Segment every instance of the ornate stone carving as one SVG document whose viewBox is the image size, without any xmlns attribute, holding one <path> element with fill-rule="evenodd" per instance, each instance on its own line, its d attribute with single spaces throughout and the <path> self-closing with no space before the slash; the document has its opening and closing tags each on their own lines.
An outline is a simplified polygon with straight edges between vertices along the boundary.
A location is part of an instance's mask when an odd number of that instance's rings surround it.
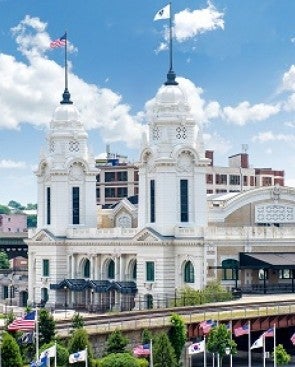
<svg viewBox="0 0 295 367">
<path fill-rule="evenodd" d="M 176 168 L 178 172 L 191 172 L 193 167 L 193 163 L 191 154 L 188 152 L 184 152 L 178 157 L 177 161 L 177 165 Z"/>
<path fill-rule="evenodd" d="M 84 175 L 83 170 L 83 166 L 79 163 L 74 163 L 70 168 L 69 176 L 69 180 L 72 181 L 81 181 L 83 179 Z"/>
<path fill-rule="evenodd" d="M 125 214 L 118 216 L 116 219 L 116 227 L 127 228 L 132 228 L 132 223 L 131 216 L 127 214 Z"/>
<path fill-rule="evenodd" d="M 271 204 L 267 205 L 257 205 L 255 208 L 255 222 L 258 223 L 294 223 L 295 221 L 295 206 L 290 205 L 286 205 Z"/>
</svg>

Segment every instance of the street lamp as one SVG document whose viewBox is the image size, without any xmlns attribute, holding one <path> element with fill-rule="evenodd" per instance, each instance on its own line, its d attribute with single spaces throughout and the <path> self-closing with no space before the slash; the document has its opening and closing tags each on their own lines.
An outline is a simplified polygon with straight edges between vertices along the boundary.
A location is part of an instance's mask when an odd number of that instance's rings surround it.
<svg viewBox="0 0 295 367">
<path fill-rule="evenodd" d="M 226 356 L 227 355 L 231 356 L 230 357 L 230 367 L 232 367 L 232 360 L 231 347 L 227 346 L 225 349 Z"/>
<path fill-rule="evenodd" d="M 67 316 L 67 287 L 65 284 L 64 289 L 64 301 L 65 315 L 65 319 Z"/>
<path fill-rule="evenodd" d="M 93 312 L 94 297 L 94 289 L 91 289 L 91 311 Z"/>
</svg>

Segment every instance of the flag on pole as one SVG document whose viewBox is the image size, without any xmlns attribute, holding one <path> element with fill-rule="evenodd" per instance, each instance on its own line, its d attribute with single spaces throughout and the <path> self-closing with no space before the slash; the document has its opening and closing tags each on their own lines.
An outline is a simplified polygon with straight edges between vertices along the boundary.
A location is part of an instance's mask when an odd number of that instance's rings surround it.
<svg viewBox="0 0 295 367">
<path fill-rule="evenodd" d="M 274 337 L 274 329 L 273 328 L 269 328 L 266 332 L 265 330 L 264 337 Z"/>
<path fill-rule="evenodd" d="M 13 322 L 8 325 L 8 331 L 31 331 L 35 329 L 36 317 L 36 311 L 30 311 L 32 312 L 28 312 L 22 317 L 16 318 L 18 319 L 13 320 Z"/>
<path fill-rule="evenodd" d="M 295 332 L 291 337 L 290 339 L 293 345 L 295 345 Z"/>
<path fill-rule="evenodd" d="M 44 357 L 45 356 L 47 356 L 49 358 L 55 357 L 56 355 L 56 345 L 54 345 L 50 347 L 43 351 L 40 355 L 40 359 Z"/>
<path fill-rule="evenodd" d="M 206 334 L 210 332 L 211 328 L 215 326 L 216 322 L 211 320 L 207 320 L 202 322 L 199 324 L 199 326 L 202 330 L 204 334 Z"/>
<path fill-rule="evenodd" d="M 66 45 L 67 36 L 66 32 L 64 35 L 57 39 L 50 42 L 50 46 L 51 48 L 55 48 L 62 47 Z"/>
<path fill-rule="evenodd" d="M 40 358 L 38 362 L 34 361 L 33 360 L 30 364 L 30 367 L 47 367 L 47 356 L 42 356 L 44 357 Z"/>
<path fill-rule="evenodd" d="M 79 351 L 75 353 L 71 354 L 70 353 L 69 359 L 69 363 L 74 363 L 84 361 L 88 360 L 87 359 L 87 349 L 81 351 Z"/>
<path fill-rule="evenodd" d="M 145 357 L 150 355 L 150 345 L 148 342 L 147 344 L 139 345 L 136 346 L 133 350 L 133 352 L 134 356 L 139 357 Z"/>
<path fill-rule="evenodd" d="M 191 355 L 201 353 L 205 351 L 205 340 L 202 340 L 202 341 L 195 343 L 191 344 L 188 348 L 188 354 Z"/>
<path fill-rule="evenodd" d="M 167 5 L 158 11 L 154 17 L 154 21 L 158 20 L 169 19 L 170 17 L 170 4 L 167 4 Z"/>
<path fill-rule="evenodd" d="M 234 335 L 237 337 L 244 335 L 249 334 L 249 327 L 246 323 L 245 325 L 238 327 L 234 328 Z"/>
<path fill-rule="evenodd" d="M 252 350 L 253 349 L 259 348 L 263 347 L 264 343 L 264 335 L 262 334 L 252 345 L 250 349 Z"/>
</svg>

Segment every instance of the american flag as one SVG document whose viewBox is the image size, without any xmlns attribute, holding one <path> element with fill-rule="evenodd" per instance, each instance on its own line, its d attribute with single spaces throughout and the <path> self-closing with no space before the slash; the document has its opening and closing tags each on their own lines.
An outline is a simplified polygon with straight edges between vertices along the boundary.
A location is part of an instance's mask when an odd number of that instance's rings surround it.
<svg viewBox="0 0 295 367">
<path fill-rule="evenodd" d="M 237 337 L 244 335 L 249 334 L 249 327 L 246 323 L 245 325 L 235 328 L 234 329 L 234 335 Z"/>
<path fill-rule="evenodd" d="M 203 331 L 204 335 L 205 334 L 209 333 L 212 327 L 215 326 L 215 322 L 211 320 L 207 320 L 202 322 L 199 324 L 199 326 Z"/>
<path fill-rule="evenodd" d="M 293 345 L 295 345 L 295 332 L 291 337 L 290 339 Z"/>
<path fill-rule="evenodd" d="M 265 333 L 264 331 L 264 337 L 274 337 L 274 329 L 273 328 L 269 328 Z"/>
<path fill-rule="evenodd" d="M 35 325 L 36 311 L 32 311 L 27 313 L 22 317 L 20 317 L 16 319 L 11 323 L 8 326 L 8 331 L 30 331 L 35 329 Z"/>
<path fill-rule="evenodd" d="M 66 45 L 67 38 L 67 34 L 65 33 L 64 35 L 57 39 L 50 42 L 50 46 L 51 48 L 55 48 L 62 47 Z"/>
</svg>

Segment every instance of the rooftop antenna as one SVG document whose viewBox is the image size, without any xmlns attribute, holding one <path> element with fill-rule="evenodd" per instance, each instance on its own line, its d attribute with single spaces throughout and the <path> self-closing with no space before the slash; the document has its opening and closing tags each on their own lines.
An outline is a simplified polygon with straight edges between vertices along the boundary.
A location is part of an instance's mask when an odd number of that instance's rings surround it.
<svg viewBox="0 0 295 367">
<path fill-rule="evenodd" d="M 248 144 L 242 144 L 242 153 L 247 153 L 248 149 Z"/>
</svg>

